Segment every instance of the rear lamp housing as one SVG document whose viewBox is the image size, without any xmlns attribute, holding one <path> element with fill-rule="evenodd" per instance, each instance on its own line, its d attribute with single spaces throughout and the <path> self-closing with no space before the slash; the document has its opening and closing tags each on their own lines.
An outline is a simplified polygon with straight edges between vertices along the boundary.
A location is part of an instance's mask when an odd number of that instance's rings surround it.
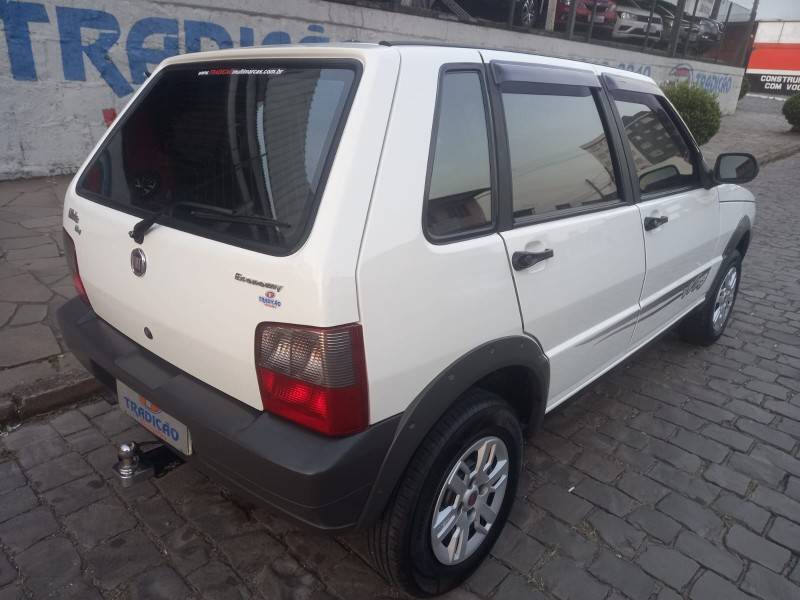
<svg viewBox="0 0 800 600">
<path fill-rule="evenodd" d="M 63 229 L 63 240 L 65 256 L 71 273 L 74 286 L 78 295 L 87 305 L 91 306 L 86 290 L 81 278 L 79 270 L 74 242 L 66 229 Z"/>
<path fill-rule="evenodd" d="M 255 345 L 255 362 L 262 402 L 264 410 L 328 436 L 344 436 L 363 431 L 369 425 L 368 394 L 363 337 L 360 323 L 328 328 L 319 328 L 273 323 L 262 323 L 256 328 Z"/>
</svg>

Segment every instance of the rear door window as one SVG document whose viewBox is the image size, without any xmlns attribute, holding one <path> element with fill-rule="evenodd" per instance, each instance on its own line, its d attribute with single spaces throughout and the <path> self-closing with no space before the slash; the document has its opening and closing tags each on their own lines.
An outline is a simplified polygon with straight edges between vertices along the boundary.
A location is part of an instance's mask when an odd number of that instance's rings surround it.
<svg viewBox="0 0 800 600">
<path fill-rule="evenodd" d="M 89 164 L 77 188 L 81 194 L 142 217 L 170 206 L 162 222 L 199 235 L 276 254 L 287 254 L 300 246 L 309 231 L 355 86 L 357 68 L 340 63 L 318 65 L 248 63 L 243 65 L 197 64 L 169 67 L 162 71 Z"/>
</svg>

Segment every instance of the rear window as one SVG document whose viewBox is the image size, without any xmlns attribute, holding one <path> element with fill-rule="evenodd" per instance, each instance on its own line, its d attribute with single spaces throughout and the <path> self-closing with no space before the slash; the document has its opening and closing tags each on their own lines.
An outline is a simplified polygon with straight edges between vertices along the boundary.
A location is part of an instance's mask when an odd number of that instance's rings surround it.
<svg viewBox="0 0 800 600">
<path fill-rule="evenodd" d="M 341 62 L 315 65 L 283 64 L 192 65 L 167 68 L 161 72 L 91 161 L 79 183 L 78 191 L 91 198 L 143 217 L 158 211 L 167 211 L 159 222 L 196 234 L 245 247 L 253 247 L 275 254 L 287 254 L 298 248 L 308 234 L 355 87 L 356 67 Z"/>
</svg>

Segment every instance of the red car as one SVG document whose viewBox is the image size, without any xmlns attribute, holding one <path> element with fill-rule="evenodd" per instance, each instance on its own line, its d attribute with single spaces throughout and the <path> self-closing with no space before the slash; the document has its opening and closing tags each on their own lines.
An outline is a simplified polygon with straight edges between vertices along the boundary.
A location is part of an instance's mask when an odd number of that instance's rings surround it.
<svg viewBox="0 0 800 600">
<path fill-rule="evenodd" d="M 613 24 L 616 19 L 616 4 L 610 0 L 558 0 L 556 7 L 556 16 L 555 20 L 556 24 L 567 24 L 572 4 L 576 1 L 576 23 L 589 23 L 594 9 L 594 23 L 597 25 L 604 25 Z"/>
</svg>

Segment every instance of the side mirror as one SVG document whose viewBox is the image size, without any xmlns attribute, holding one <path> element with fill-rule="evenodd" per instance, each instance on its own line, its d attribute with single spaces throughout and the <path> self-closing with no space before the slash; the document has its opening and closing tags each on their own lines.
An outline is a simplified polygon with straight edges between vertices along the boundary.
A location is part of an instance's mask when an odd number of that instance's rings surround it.
<svg viewBox="0 0 800 600">
<path fill-rule="evenodd" d="M 746 183 L 753 180 L 757 175 L 759 171 L 759 167 L 757 161 L 753 155 L 745 153 L 726 153 L 718 156 L 715 164 L 714 173 L 715 179 L 720 183 L 732 183 L 737 184 Z"/>
</svg>

